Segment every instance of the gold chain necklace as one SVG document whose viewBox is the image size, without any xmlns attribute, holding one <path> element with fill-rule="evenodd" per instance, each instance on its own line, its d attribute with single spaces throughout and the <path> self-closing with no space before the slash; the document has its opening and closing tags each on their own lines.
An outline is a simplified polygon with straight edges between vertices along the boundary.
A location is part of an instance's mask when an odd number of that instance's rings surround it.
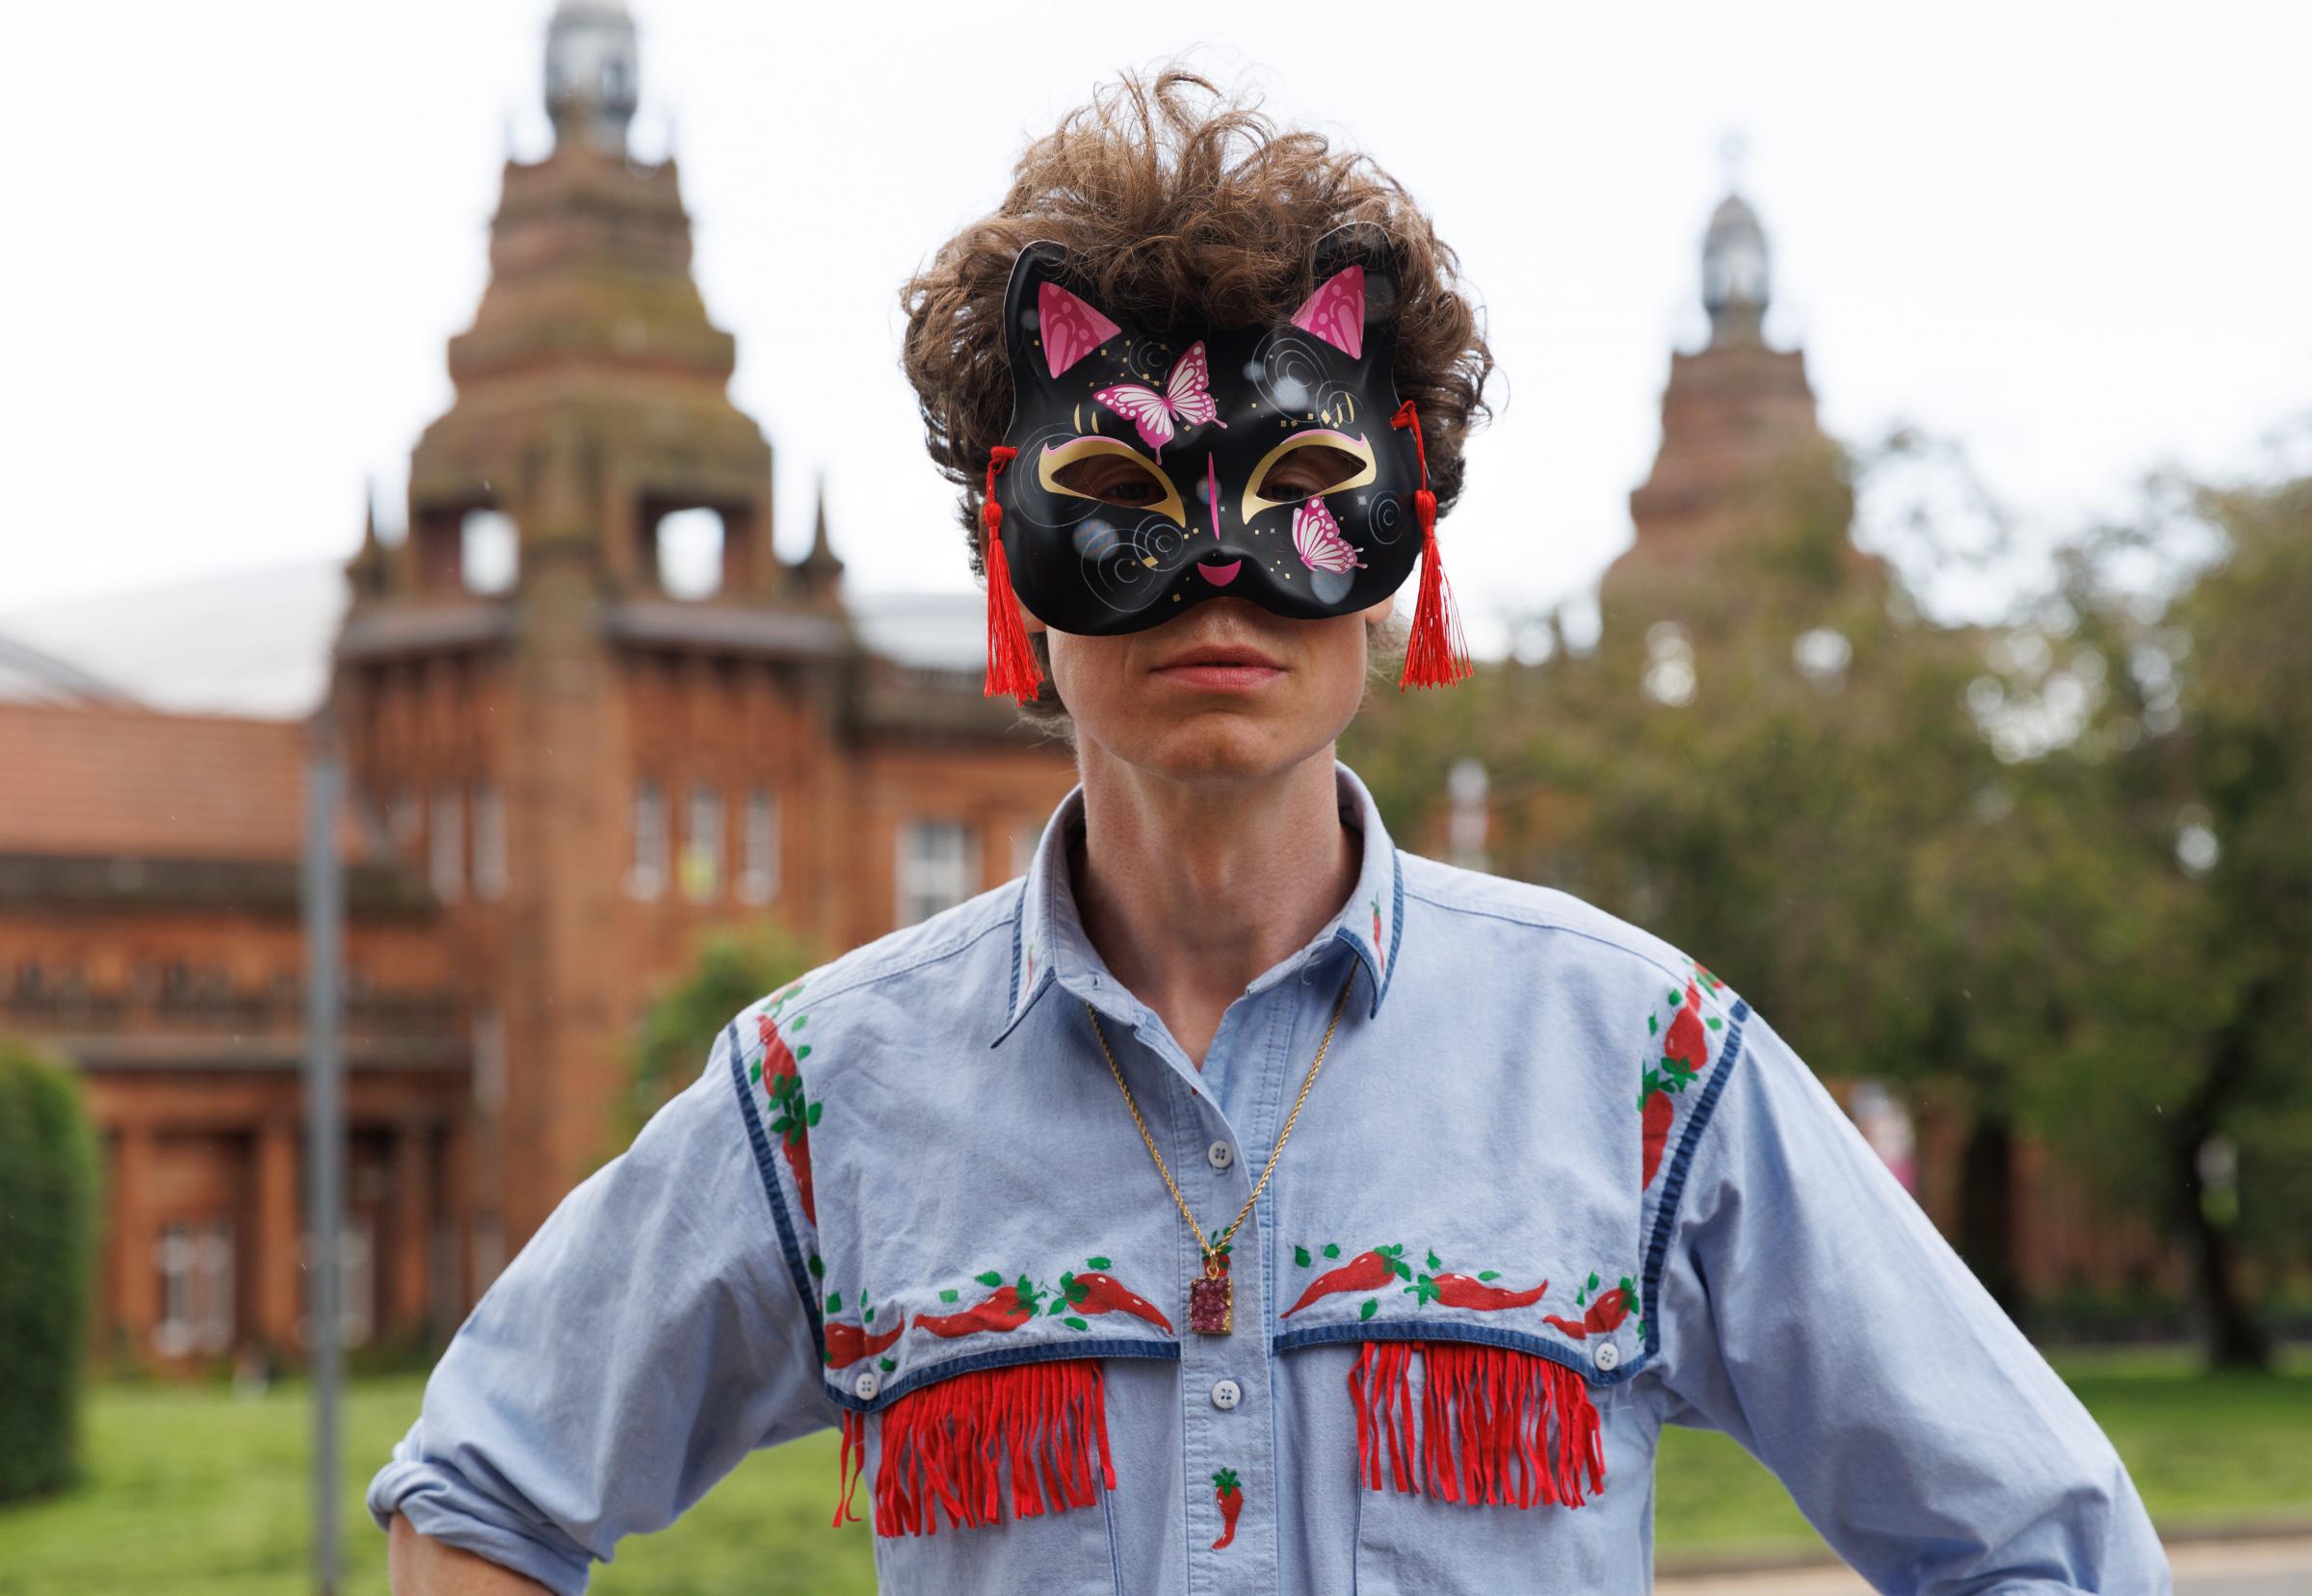
<svg viewBox="0 0 2312 1596">
<path fill-rule="evenodd" d="M 1088 1001 L 1084 1004 L 1102 1050 L 1135 1124 L 1171 1196 L 1202 1250 L 1203 1276 L 1191 1285 L 1189 1321 L 1191 1329 L 1202 1334 L 1226 1335 L 1233 1329 L 1233 1287 L 1225 1258 L 1232 1239 L 1266 1187 L 1318 1075 L 1359 967 L 1353 962 L 1336 1002 L 1324 1038 L 1312 1061 L 1294 1107 L 1282 1126 L 1258 1182 L 1227 1228 L 1209 1241 L 1169 1170 L 1106 1040 L 1097 1012 Z"/>
</svg>

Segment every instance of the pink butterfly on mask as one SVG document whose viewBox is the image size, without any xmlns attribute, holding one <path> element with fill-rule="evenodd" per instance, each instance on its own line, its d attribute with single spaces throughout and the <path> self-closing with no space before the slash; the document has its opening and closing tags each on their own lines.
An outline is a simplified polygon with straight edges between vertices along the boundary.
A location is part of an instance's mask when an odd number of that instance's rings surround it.
<svg viewBox="0 0 2312 1596">
<path fill-rule="evenodd" d="M 1322 498 L 1313 497 L 1303 502 L 1294 514 L 1292 529 L 1293 543 L 1305 567 L 1338 574 L 1366 565 L 1341 533 L 1336 521 Z"/>
<path fill-rule="evenodd" d="M 1207 355 L 1202 340 L 1190 347 L 1173 365 L 1163 394 L 1138 384 L 1122 384 L 1096 391 L 1094 400 L 1134 423 L 1142 439 L 1160 456 L 1163 445 L 1173 437 L 1175 415 L 1190 426 L 1209 422 L 1226 428 L 1217 417 L 1217 406 L 1210 394 Z"/>
</svg>

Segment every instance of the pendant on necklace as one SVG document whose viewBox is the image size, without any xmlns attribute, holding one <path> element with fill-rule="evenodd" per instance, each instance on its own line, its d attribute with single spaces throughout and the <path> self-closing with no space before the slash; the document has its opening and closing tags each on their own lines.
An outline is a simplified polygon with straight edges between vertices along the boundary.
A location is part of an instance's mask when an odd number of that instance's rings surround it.
<svg viewBox="0 0 2312 1596">
<path fill-rule="evenodd" d="M 1208 1252 L 1204 1260 L 1204 1276 L 1191 1283 L 1189 1309 L 1189 1328 L 1198 1333 L 1218 1336 L 1231 1333 L 1233 1313 L 1233 1282 L 1227 1270 L 1226 1259 L 1221 1254 Z"/>
</svg>

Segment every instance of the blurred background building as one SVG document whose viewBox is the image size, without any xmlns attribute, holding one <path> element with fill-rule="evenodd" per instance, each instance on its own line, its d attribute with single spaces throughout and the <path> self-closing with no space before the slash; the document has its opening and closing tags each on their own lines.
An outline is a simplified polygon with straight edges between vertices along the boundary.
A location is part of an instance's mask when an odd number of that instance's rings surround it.
<svg viewBox="0 0 2312 1596">
<path fill-rule="evenodd" d="M 557 142 L 543 161 L 506 164 L 483 302 L 447 353 L 456 397 L 411 454 L 404 538 L 381 539 L 374 511 L 353 563 L 191 585 L 19 617 L 0 651 L 0 1019 L 78 1061 L 105 1141 L 109 1204 L 97 1312 L 106 1349 L 171 1359 L 303 1343 L 299 1228 L 302 998 L 297 860 L 304 750 L 324 700 L 342 736 L 352 779 L 336 840 L 347 869 L 349 1222 L 341 1295 L 348 1338 L 444 1335 L 563 1194 L 607 1152 L 635 1024 L 655 987 L 689 964 L 706 932 L 769 915 L 834 951 L 914 922 L 1020 873 L 1073 762 L 981 693 L 982 608 L 968 598 L 847 595 L 823 496 L 809 551 L 791 563 L 774 553 L 771 443 L 727 396 L 735 340 L 712 324 L 691 274 L 691 237 L 674 161 L 639 165 L 625 146 L 638 86 L 632 26 L 619 9 L 565 5 L 549 26 L 545 86 Z"/>
</svg>

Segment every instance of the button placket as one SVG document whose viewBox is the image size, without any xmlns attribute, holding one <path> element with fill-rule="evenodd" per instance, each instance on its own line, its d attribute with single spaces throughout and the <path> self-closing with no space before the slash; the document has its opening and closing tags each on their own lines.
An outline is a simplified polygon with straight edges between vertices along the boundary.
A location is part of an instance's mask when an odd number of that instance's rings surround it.
<svg viewBox="0 0 2312 1596">
<path fill-rule="evenodd" d="M 1245 1489 L 1235 1535 L 1224 1550 L 1208 1550 L 1221 1533 L 1210 1479 L 1224 1468 L 1246 1481 L 1274 1479 L 1270 1371 L 1266 1350 L 1269 1311 L 1261 1215 L 1256 1210 L 1234 1234 L 1228 1257 L 1233 1295 L 1233 1329 L 1222 1337 L 1186 1332 L 1182 1338 L 1181 1385 L 1185 1478 L 1194 1484 L 1187 1510 L 1207 1532 L 1192 1535 L 1189 1590 L 1202 1596 L 1274 1587 L 1276 1554 L 1274 1490 Z M 1237 1152 L 1243 1140 L 1212 1093 L 1169 1098 L 1180 1116 L 1168 1147 L 1193 1170 L 1200 1150 L 1207 1172 L 1189 1189 L 1200 1221 L 1223 1229 L 1248 1196 L 1256 1171 Z M 1233 1047 L 1226 1059 L 1207 1058 L 1231 1072 L 1254 1061 Z M 1183 1254 L 1192 1270 L 1201 1271 L 1201 1250 L 1193 1237 Z"/>
</svg>

